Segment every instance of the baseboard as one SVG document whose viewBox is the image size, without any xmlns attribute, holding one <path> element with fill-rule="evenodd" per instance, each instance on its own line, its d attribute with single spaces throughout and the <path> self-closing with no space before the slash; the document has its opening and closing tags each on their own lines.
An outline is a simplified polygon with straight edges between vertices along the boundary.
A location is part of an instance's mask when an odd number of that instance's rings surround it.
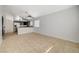
<svg viewBox="0 0 79 59">
<path fill-rule="evenodd" d="M 37 32 L 35 33 L 39 33 L 39 34 L 51 37 L 53 37 L 64 40 L 76 43 L 79 43 L 79 41 L 76 41 L 65 37 L 57 35 L 50 35 L 42 33 Z"/>
<path fill-rule="evenodd" d="M 60 36 L 54 35 L 53 36 L 53 37 L 65 40 L 70 41 L 75 43 L 79 43 L 79 41 L 72 40 L 68 38 Z"/>
</svg>

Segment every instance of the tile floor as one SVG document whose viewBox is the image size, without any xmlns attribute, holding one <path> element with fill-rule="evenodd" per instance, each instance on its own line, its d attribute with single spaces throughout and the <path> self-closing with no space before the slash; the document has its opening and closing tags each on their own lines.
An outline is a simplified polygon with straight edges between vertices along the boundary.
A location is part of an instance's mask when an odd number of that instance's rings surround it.
<svg viewBox="0 0 79 59">
<path fill-rule="evenodd" d="M 50 37 L 36 33 L 31 33 L 27 34 L 19 35 L 12 33 L 8 33 L 10 34 L 6 34 L 4 38 L 3 42 L 0 48 L 0 52 L 5 53 L 78 53 L 79 51 L 79 44 L 64 40 L 55 38 L 54 37 Z"/>
</svg>

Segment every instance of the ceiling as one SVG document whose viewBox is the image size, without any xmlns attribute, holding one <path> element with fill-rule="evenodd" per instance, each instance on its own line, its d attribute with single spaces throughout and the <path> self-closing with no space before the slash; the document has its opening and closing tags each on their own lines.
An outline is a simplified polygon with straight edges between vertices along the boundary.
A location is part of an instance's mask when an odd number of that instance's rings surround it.
<svg viewBox="0 0 79 59">
<path fill-rule="evenodd" d="M 42 16 L 55 12 L 60 11 L 64 9 L 66 9 L 72 7 L 72 5 L 6 5 L 2 6 L 5 7 L 3 9 L 4 13 L 8 14 L 7 13 L 14 15 L 12 16 L 25 16 L 27 14 L 24 12 L 28 11 L 27 12 L 34 17 L 38 17 Z"/>
</svg>

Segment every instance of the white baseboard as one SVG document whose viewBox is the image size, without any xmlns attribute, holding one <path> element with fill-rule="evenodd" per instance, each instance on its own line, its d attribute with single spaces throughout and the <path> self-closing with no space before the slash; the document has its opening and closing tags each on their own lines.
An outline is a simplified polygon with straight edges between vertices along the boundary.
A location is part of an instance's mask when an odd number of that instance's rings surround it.
<svg viewBox="0 0 79 59">
<path fill-rule="evenodd" d="M 75 43 L 79 43 L 79 41 L 73 40 L 65 37 L 54 35 L 52 36 L 54 37 L 65 40 L 70 41 Z"/>
<path fill-rule="evenodd" d="M 36 32 L 37 33 L 44 35 L 51 37 L 55 37 L 56 38 L 65 40 L 70 41 L 75 43 L 79 43 L 79 41 L 74 40 L 61 36 L 55 35 L 51 35 L 42 33 Z"/>
</svg>

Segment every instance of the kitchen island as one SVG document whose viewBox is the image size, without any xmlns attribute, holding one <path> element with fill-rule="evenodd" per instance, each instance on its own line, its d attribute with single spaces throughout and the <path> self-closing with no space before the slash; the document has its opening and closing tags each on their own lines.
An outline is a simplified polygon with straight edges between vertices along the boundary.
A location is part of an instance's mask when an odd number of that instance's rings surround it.
<svg viewBox="0 0 79 59">
<path fill-rule="evenodd" d="M 29 27 L 21 26 L 23 27 L 18 27 L 17 30 L 17 34 L 24 34 L 33 32 L 33 27 Z"/>
</svg>

